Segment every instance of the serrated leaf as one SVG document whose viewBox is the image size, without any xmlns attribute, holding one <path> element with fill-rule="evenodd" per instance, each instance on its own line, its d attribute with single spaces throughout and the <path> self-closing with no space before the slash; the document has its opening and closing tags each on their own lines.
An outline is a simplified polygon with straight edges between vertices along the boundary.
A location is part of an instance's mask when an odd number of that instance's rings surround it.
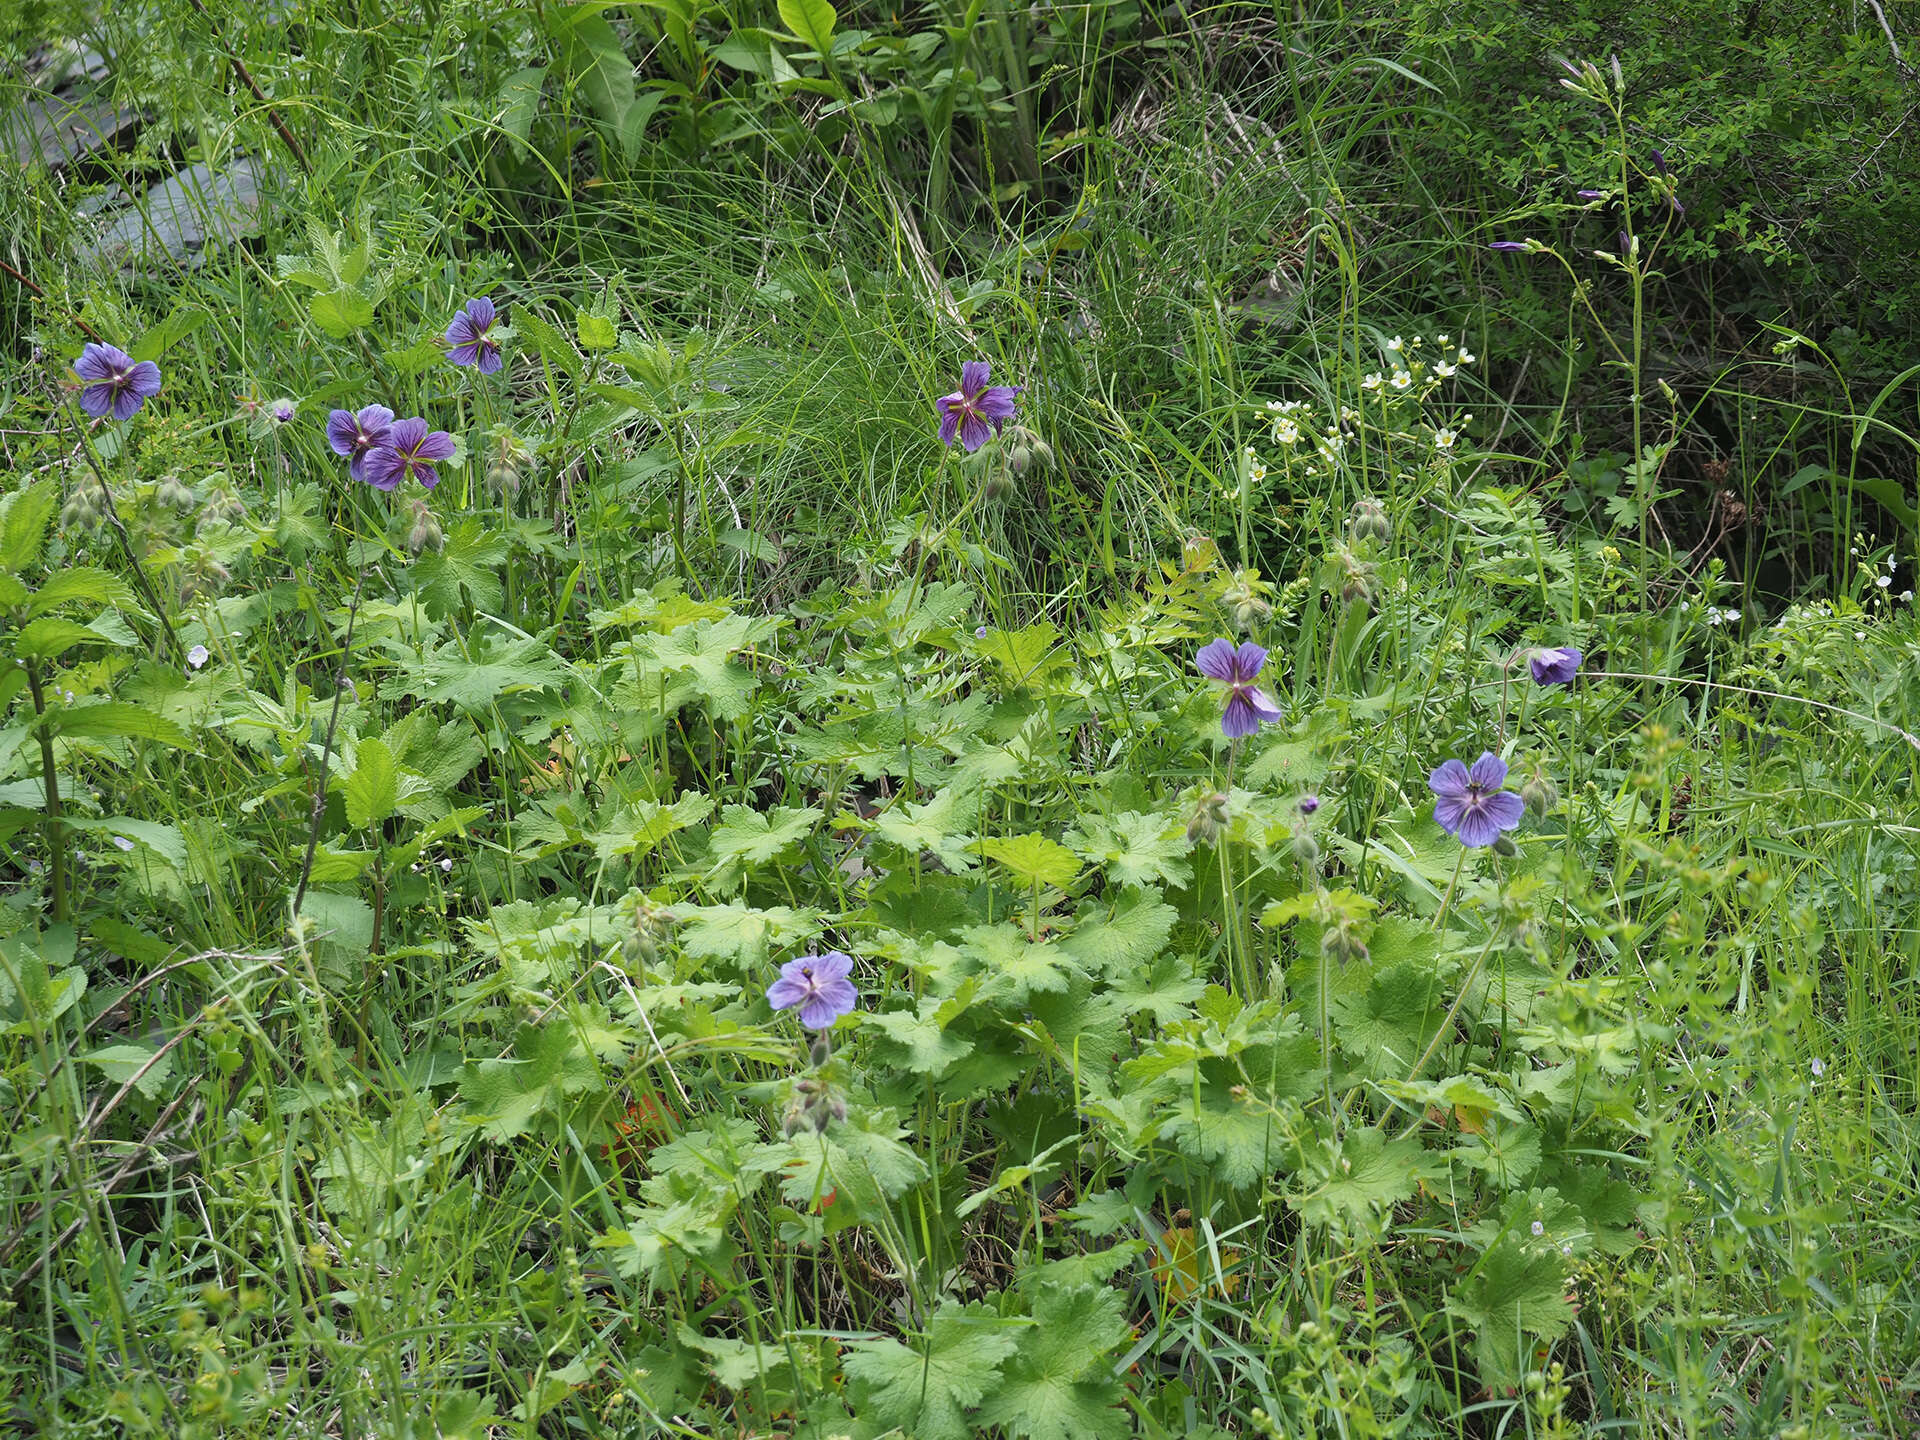
<svg viewBox="0 0 1920 1440">
<path fill-rule="evenodd" d="M 94 567 L 70 566 L 50 576 L 31 596 L 26 613 L 28 620 L 40 616 L 58 605 L 76 601 L 86 601 L 96 605 L 131 606 L 137 604 L 131 587 L 111 573 Z"/>
<path fill-rule="evenodd" d="M 469 1068 L 460 1085 L 466 1119 L 493 1140 L 503 1141 L 528 1131 L 542 1114 L 562 1114 L 566 1097 L 585 1092 L 603 1083 L 594 1057 L 580 1043 L 572 1022 L 558 1019 L 539 1027 L 524 1023 L 516 1034 L 513 1057 L 487 1060 Z"/>
<path fill-rule="evenodd" d="M 990 837 L 976 842 L 974 849 L 1003 866 L 1025 886 L 1048 885 L 1064 890 L 1071 886 L 1081 873 L 1080 859 L 1062 845 L 1038 833 L 1029 833 L 1012 837 Z"/>
<path fill-rule="evenodd" d="M 964 1307 L 949 1300 L 936 1310 L 924 1336 L 917 1338 L 912 1348 L 890 1338 L 850 1341 L 842 1366 L 859 1396 L 860 1413 L 871 1416 L 879 1424 L 925 1440 L 967 1440 L 976 1432 L 965 1416 L 994 1387 L 1001 1364 L 1018 1348 L 1018 1327 L 978 1300 Z"/>
<path fill-rule="evenodd" d="M 1566 1293 L 1567 1266 L 1556 1245 L 1546 1240 L 1530 1243 L 1514 1238 L 1492 1246 L 1469 1277 L 1452 1292 L 1446 1308 L 1475 1328 L 1475 1356 L 1482 1381 L 1492 1387 L 1515 1386 L 1530 1368 L 1533 1345 L 1555 1341 L 1569 1328 L 1575 1311 Z"/>
<path fill-rule="evenodd" d="M 346 813 L 350 825 L 358 829 L 378 826 L 396 812 L 400 799 L 397 767 L 387 745 L 377 737 L 360 741 L 356 754 L 356 767 L 343 786 Z"/>
<path fill-rule="evenodd" d="M 191 737 L 176 723 L 149 707 L 123 702 L 107 701 L 90 704 L 78 704 L 56 711 L 57 732 L 65 736 L 101 738 L 114 737 L 145 738 L 190 750 L 193 744 Z"/>
<path fill-rule="evenodd" d="M 29 659 L 52 660 L 77 644 L 100 644 L 115 643 L 98 630 L 61 617 L 42 616 L 21 627 L 12 638 L 15 655 Z"/>
<path fill-rule="evenodd" d="M 1183 825 L 1163 815 L 1129 811 L 1111 815 L 1089 814 L 1062 839 L 1088 861 L 1101 867 L 1110 881 L 1118 885 L 1137 887 L 1155 884 L 1184 885 L 1192 878 L 1192 867 L 1185 858 L 1193 847 Z"/>
<path fill-rule="evenodd" d="M 978 862 L 969 850 L 981 808 L 981 793 L 977 788 L 948 785 L 926 802 L 900 801 L 874 819 L 873 834 L 912 856 L 925 852 L 932 852 L 949 871 L 959 873 L 974 868 Z"/>
<path fill-rule="evenodd" d="M 309 299 L 308 309 L 313 322 L 332 339 L 344 339 L 372 324 L 375 318 L 374 304 L 367 296 L 352 288 L 342 288 L 316 294 Z"/>
<path fill-rule="evenodd" d="M 1105 1440 L 1132 1427 L 1115 1408 L 1122 1396 L 1108 1356 L 1131 1339 L 1119 1294 L 1111 1288 L 1042 1286 L 1034 1304 L 1034 1326 L 1020 1337 L 1018 1353 L 1007 1362 L 1002 1379 L 980 1410 L 980 1418 L 1026 1440 Z"/>
<path fill-rule="evenodd" d="M 710 832 L 710 854 L 715 862 L 711 873 L 730 872 L 736 868 L 750 870 L 772 863 L 808 837 L 823 814 L 819 809 L 778 806 L 766 813 L 743 805 L 726 805 L 721 823 Z"/>
<path fill-rule="evenodd" d="M 772 946 L 789 947 L 814 938 L 819 933 L 821 912 L 780 906 L 762 909 L 738 904 L 711 906 L 675 906 L 675 912 L 684 922 L 677 932 L 678 942 L 688 955 L 698 958 L 734 959 L 744 967 L 763 965 Z"/>
<path fill-rule="evenodd" d="M 582 359 L 572 343 L 530 306 L 521 306 L 516 313 L 516 331 L 542 359 L 556 367 L 576 381 L 585 373 Z"/>
<path fill-rule="evenodd" d="M 581 348 L 590 352 L 610 351 L 617 346 L 617 333 L 614 321 L 609 317 L 581 309 L 576 313 L 576 332 Z"/>
<path fill-rule="evenodd" d="M 946 1026 L 952 1017 L 944 1013 L 947 1007 L 935 996 L 923 996 L 916 1010 L 898 1010 L 866 1015 L 862 1022 L 865 1028 L 879 1032 L 883 1036 L 896 1061 L 911 1073 L 924 1075 L 936 1080 L 952 1066 L 973 1051 L 973 1041 L 947 1033 Z"/>
<path fill-rule="evenodd" d="M 1446 1173 L 1445 1163 L 1427 1152 L 1415 1135 L 1390 1141 L 1378 1127 L 1353 1128 L 1338 1140 L 1324 1139 L 1306 1145 L 1295 1190 L 1286 1196 L 1288 1205 L 1298 1211 L 1307 1223 L 1369 1235 L 1376 1234 L 1388 1209 L 1412 1197 L 1421 1181 L 1437 1179 Z"/>
<path fill-rule="evenodd" d="M 37 559 L 46 531 L 59 499 L 58 485 L 50 479 L 43 479 L 16 491 L 0 502 L 0 567 L 15 573 L 23 572 Z"/>
</svg>

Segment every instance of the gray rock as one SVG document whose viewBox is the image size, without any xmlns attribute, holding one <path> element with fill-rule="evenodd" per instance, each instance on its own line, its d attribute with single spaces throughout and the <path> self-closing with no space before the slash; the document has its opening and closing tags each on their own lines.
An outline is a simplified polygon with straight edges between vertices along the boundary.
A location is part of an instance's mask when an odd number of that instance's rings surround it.
<svg viewBox="0 0 1920 1440">
<path fill-rule="evenodd" d="M 109 100 L 40 95 L 24 104 L 0 111 L 0 146 L 21 166 L 39 164 L 55 170 L 115 144 L 138 124 L 138 113 L 120 108 Z"/>
<path fill-rule="evenodd" d="M 140 201 L 109 214 L 96 244 L 96 255 L 102 264 L 122 266 L 170 258 L 187 269 L 203 264 L 208 241 L 230 242 L 258 232 L 263 199 L 261 185 L 264 167 L 254 157 L 240 157 L 219 174 L 201 162 L 154 186 Z"/>
</svg>

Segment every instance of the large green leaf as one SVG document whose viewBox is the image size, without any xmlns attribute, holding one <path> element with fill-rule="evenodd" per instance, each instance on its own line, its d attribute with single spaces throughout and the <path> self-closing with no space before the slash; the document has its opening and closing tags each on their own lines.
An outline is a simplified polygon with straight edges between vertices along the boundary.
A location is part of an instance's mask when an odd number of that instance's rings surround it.
<svg viewBox="0 0 1920 1440">
<path fill-rule="evenodd" d="M 832 49 L 832 36 L 838 20 L 837 13 L 829 0 L 778 0 L 779 15 L 792 34 L 823 58 L 830 56 Z"/>
<path fill-rule="evenodd" d="M 59 493 L 56 483 L 50 479 L 42 479 L 15 492 L 0 503 L 0 568 L 17 573 L 31 565 L 38 556 L 45 532 L 58 501 Z"/>
</svg>

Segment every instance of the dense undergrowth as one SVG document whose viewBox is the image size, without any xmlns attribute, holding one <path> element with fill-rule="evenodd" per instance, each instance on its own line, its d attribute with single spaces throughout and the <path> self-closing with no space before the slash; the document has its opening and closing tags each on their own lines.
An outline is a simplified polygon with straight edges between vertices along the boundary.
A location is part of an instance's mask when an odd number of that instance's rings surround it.
<svg viewBox="0 0 1920 1440">
<path fill-rule="evenodd" d="M 14 1425 L 44 1435 L 1464 1436 L 1905 1434 L 1920 1422 L 1920 1304 L 1910 1263 L 1920 1178 L 1920 624 L 1914 619 L 1916 343 L 1909 34 L 1833 5 L 1582 7 L 1555 22 L 1442 8 L 1154 11 L 1134 4 L 841 13 L 819 0 L 748 14 L 697 4 L 126 6 L 93 17 L 17 0 L 0 7 L 20 85 L 91 44 L 144 125 L 72 171 L 5 170 L 8 492 L 0 512 L 0 1115 L 0 1388 Z M 246 153 L 273 163 L 263 234 L 198 266 L 101 263 L 90 218 L 111 187 Z M 983 360 L 1013 417 L 943 445 L 936 402 Z M 1459 798 L 1443 763 L 1483 756 L 1523 803 Z M 795 1002 L 837 952 L 853 985 Z"/>
</svg>

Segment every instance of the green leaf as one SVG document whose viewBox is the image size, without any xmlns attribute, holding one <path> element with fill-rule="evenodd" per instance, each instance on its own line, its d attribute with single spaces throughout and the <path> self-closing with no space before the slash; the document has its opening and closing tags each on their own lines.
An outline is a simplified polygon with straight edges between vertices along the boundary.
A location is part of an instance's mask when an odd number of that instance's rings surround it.
<svg viewBox="0 0 1920 1440">
<path fill-rule="evenodd" d="M 581 379 L 584 370 L 582 359 L 572 343 L 530 306 L 521 306 L 516 313 L 516 332 L 527 341 L 540 357 L 575 380 Z"/>
<path fill-rule="evenodd" d="M 994 1387 L 1001 1365 L 1018 1347 L 1015 1325 L 978 1300 L 964 1307 L 948 1300 L 936 1310 L 924 1336 L 918 1338 L 912 1348 L 888 1337 L 850 1342 L 842 1365 L 859 1398 L 859 1413 L 871 1416 L 878 1424 L 924 1440 L 967 1440 L 977 1432 L 965 1415 Z"/>
<path fill-rule="evenodd" d="M 496 96 L 496 119 L 498 124 L 523 145 L 529 142 L 531 127 L 539 106 L 546 73 L 544 67 L 526 67 L 512 73 L 502 84 Z"/>
<path fill-rule="evenodd" d="M 1516 1238 L 1503 1241 L 1486 1252 L 1472 1274 L 1451 1293 L 1446 1308 L 1476 1329 L 1475 1356 L 1482 1382 L 1493 1388 L 1516 1385 L 1531 1366 L 1534 1344 L 1554 1342 L 1569 1328 L 1575 1312 L 1566 1292 L 1567 1274 L 1565 1259 L 1550 1238 L 1529 1242 Z"/>
<path fill-rule="evenodd" d="M 1111 1354 L 1132 1339 L 1119 1293 L 1108 1286 L 1041 1287 L 1034 1306 L 1034 1325 L 1021 1336 L 1017 1353 L 1006 1365 L 1004 1375 L 980 1411 L 980 1419 L 1027 1440 L 1103 1440 L 1132 1430 L 1127 1418 L 1116 1410 L 1122 1391 L 1112 1374 Z"/>
<path fill-rule="evenodd" d="M 356 754 L 356 767 L 343 786 L 346 811 L 349 824 L 356 828 L 376 827 L 395 813 L 400 799 L 397 769 L 389 747 L 379 738 L 368 738 L 359 743 Z"/>
<path fill-rule="evenodd" d="M 137 1076 L 136 1088 L 149 1099 L 156 1098 L 161 1092 L 172 1064 L 172 1053 L 141 1073 L 141 1067 L 149 1065 L 156 1053 L 154 1049 L 138 1044 L 117 1044 L 96 1049 L 78 1058 L 86 1063 L 96 1066 L 116 1085 L 123 1085 Z"/>
<path fill-rule="evenodd" d="M 771 622 L 731 613 L 718 621 L 700 620 L 677 627 L 668 634 L 640 636 L 632 642 L 633 653 L 646 664 L 670 675 L 685 676 L 694 692 L 708 701 L 717 715 L 731 720 L 746 715 L 755 680 L 752 672 L 730 660 L 732 654 L 773 629 Z"/>
<path fill-rule="evenodd" d="M 210 310 L 186 301 L 175 307 L 162 322 L 145 330 L 138 342 L 129 348 L 128 353 L 136 362 L 157 360 L 171 347 L 195 333 L 212 318 Z"/>
<path fill-rule="evenodd" d="M 1089 814 L 1083 817 L 1079 826 L 1063 835 L 1064 842 L 1088 861 L 1102 867 L 1109 881 L 1119 885 L 1139 887 L 1157 883 L 1180 886 L 1191 880 L 1192 869 L 1185 857 L 1193 847 L 1182 824 L 1163 815 L 1127 811 L 1112 815 Z"/>
<path fill-rule="evenodd" d="M 616 32 L 604 18 L 583 6 L 554 15 L 555 38 L 561 42 L 570 76 L 578 82 L 590 105 L 608 126 L 618 132 L 635 97 L 634 65 L 625 52 Z"/>
<path fill-rule="evenodd" d="M 74 566 L 63 569 L 49 577 L 31 597 L 27 611 L 28 620 L 37 617 L 61 604 L 77 601 L 86 601 L 96 605 L 130 607 L 137 604 L 131 587 L 111 573 L 94 567 Z"/>
<path fill-rule="evenodd" d="M 38 557 L 45 533 L 59 500 L 59 488 L 51 478 L 38 481 L 14 492 L 0 502 L 0 567 L 10 572 L 19 573 L 29 567 Z"/>
<path fill-rule="evenodd" d="M 1305 1146 L 1296 1189 L 1285 1197 L 1288 1205 L 1298 1211 L 1307 1223 L 1373 1236 L 1391 1207 L 1412 1197 L 1421 1181 L 1438 1179 L 1446 1173 L 1445 1163 L 1428 1153 L 1415 1135 L 1390 1142 L 1382 1130 L 1368 1127 L 1350 1130 L 1338 1140 L 1324 1139 Z"/>
<path fill-rule="evenodd" d="M 953 1065 L 971 1053 L 974 1047 L 972 1041 L 946 1032 L 946 1026 L 954 1016 L 942 1013 L 947 1009 L 938 997 L 928 995 L 921 998 L 917 1010 L 896 1010 L 878 1014 L 867 1014 L 862 1021 L 865 1028 L 876 1031 L 885 1037 L 886 1048 L 893 1052 L 892 1058 L 910 1072 L 937 1080 Z"/>
<path fill-rule="evenodd" d="M 1038 833 L 1030 833 L 1012 837 L 992 837 L 976 842 L 975 849 L 1004 867 L 1026 886 L 1049 885 L 1065 891 L 1078 877 L 1082 868 L 1079 859 L 1062 845 Z"/>
<path fill-rule="evenodd" d="M 721 823 L 711 831 L 710 855 L 715 859 L 711 873 L 731 872 L 736 868 L 750 870 L 770 864 L 807 838 L 824 813 L 817 809 L 780 806 L 769 812 L 758 812 L 745 805 L 726 805 Z"/>
<path fill-rule="evenodd" d="M 97 630 L 60 617 L 42 616 L 21 627 L 15 634 L 13 646 L 15 654 L 23 658 L 49 660 L 56 658 L 77 644 L 103 644 L 112 643 L 107 636 Z"/>
<path fill-rule="evenodd" d="M 910 857 L 931 851 L 948 871 L 958 873 L 974 868 L 978 862 L 968 848 L 976 837 L 971 832 L 978 820 L 981 807 L 981 793 L 978 788 L 949 785 L 924 802 L 898 801 L 874 820 L 873 835 L 899 848 Z"/>
<path fill-rule="evenodd" d="M 409 670 L 402 692 L 424 701 L 446 701 L 469 713 L 483 713 L 503 697 L 528 690 L 565 686 L 570 673 L 543 642 L 531 638 L 514 641 L 469 641 L 470 656 L 453 640 L 427 654 L 425 661 Z"/>
<path fill-rule="evenodd" d="M 316 294 L 310 298 L 308 308 L 313 321 L 325 334 L 334 339 L 343 339 L 372 324 L 375 318 L 374 305 L 368 297 L 353 288 L 343 288 Z"/>
<path fill-rule="evenodd" d="M 763 909 L 731 904 L 715 906 L 674 906 L 674 913 L 686 921 L 676 935 L 684 951 L 691 957 L 733 959 L 748 967 L 764 964 L 771 946 L 794 946 L 819 934 L 821 914 L 814 910 L 798 910 L 782 906 Z"/>
<path fill-rule="evenodd" d="M 829 0 L 778 0 L 778 12 L 782 21 L 793 35 L 824 59 L 832 54 L 832 36 L 838 20 L 837 13 Z"/>
<path fill-rule="evenodd" d="M 1335 1029 L 1342 1050 L 1359 1072 L 1373 1079 L 1407 1079 L 1441 1021 L 1444 995 L 1441 978 L 1434 968 L 1409 962 L 1388 967 L 1375 974 L 1363 995 L 1340 995 L 1332 1001 Z"/>
<path fill-rule="evenodd" d="M 1024 1001 L 1034 991 L 1055 992 L 1067 989 L 1071 974 L 1078 969 L 1060 944 L 1030 940 L 1020 928 L 1011 924 L 972 927 L 963 933 L 963 949 L 980 963 L 987 974 L 999 981 L 1015 1001 Z"/>
<path fill-rule="evenodd" d="M 601 352 L 614 349 L 617 344 L 617 333 L 615 323 L 611 318 L 582 309 L 576 313 L 576 331 L 581 348 L 590 352 Z"/>
<path fill-rule="evenodd" d="M 151 708 L 124 702 L 107 701 L 91 704 L 76 704 L 55 712 L 56 727 L 60 734 L 73 737 L 125 737 L 149 739 L 187 750 L 193 750 L 193 740 L 179 725 Z"/>
<path fill-rule="evenodd" d="M 467 1118 L 492 1140 L 503 1141 L 528 1131 L 543 1114 L 563 1114 L 566 1097 L 593 1089 L 603 1083 L 595 1058 L 581 1045 L 571 1020 L 557 1020 L 540 1027 L 523 1023 L 515 1037 L 513 1058 L 487 1060 L 469 1068 L 459 1087 Z"/>
</svg>

